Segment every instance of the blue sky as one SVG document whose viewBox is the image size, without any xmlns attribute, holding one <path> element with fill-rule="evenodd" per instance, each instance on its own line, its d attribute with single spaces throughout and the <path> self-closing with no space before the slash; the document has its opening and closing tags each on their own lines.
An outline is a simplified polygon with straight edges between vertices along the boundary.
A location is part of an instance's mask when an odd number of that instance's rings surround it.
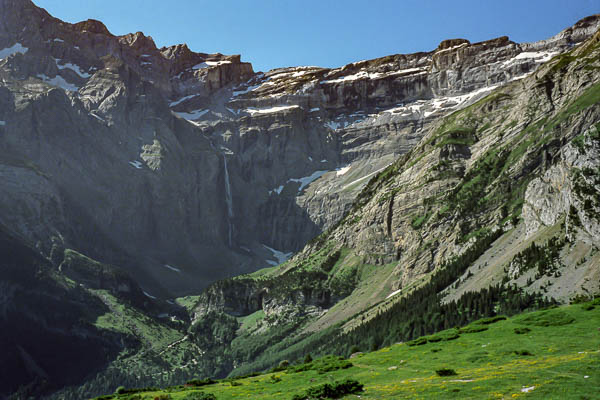
<svg viewBox="0 0 600 400">
<path fill-rule="evenodd" d="M 600 12 L 600 0 L 437 0 L 372 0 L 368 1 L 348 0 L 174 0 L 34 0 L 35 4 L 44 8 L 53 15 L 68 22 L 76 22 L 90 18 L 102 20 L 113 34 L 122 34 L 139 31 L 151 36 L 159 47 L 185 42 L 194 51 L 211 53 L 242 54 L 242 60 L 252 62 L 256 71 L 296 65 L 340 66 L 351 62 L 393 54 L 432 50 L 444 39 L 462 37 L 474 42 L 505 35 L 518 42 L 534 41 L 550 37 L 585 16 Z"/>
</svg>

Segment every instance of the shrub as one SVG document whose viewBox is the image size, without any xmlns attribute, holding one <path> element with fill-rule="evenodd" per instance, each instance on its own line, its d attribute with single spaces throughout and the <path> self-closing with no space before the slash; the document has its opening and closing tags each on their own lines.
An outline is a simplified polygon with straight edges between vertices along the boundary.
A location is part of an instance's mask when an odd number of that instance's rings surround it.
<svg viewBox="0 0 600 400">
<path fill-rule="evenodd" d="M 166 394 L 161 394 L 159 395 L 154 397 L 154 400 L 170 400 L 173 398 L 170 395 Z"/>
<path fill-rule="evenodd" d="M 488 326 L 482 325 L 475 325 L 473 324 L 468 326 L 460 328 L 459 331 L 461 333 L 475 333 L 487 330 L 489 329 Z"/>
<path fill-rule="evenodd" d="M 479 320 L 474 322 L 473 324 L 488 325 L 502 320 L 506 320 L 508 318 L 505 316 L 499 315 L 497 316 L 496 316 L 485 318 Z"/>
<path fill-rule="evenodd" d="M 306 354 L 306 356 L 304 358 L 304 363 L 306 364 L 312 362 L 313 360 L 310 354 Z"/>
<path fill-rule="evenodd" d="M 524 328 L 514 328 L 514 333 L 517 334 L 525 334 L 531 331 L 531 329 L 526 327 L 522 327 Z"/>
<path fill-rule="evenodd" d="M 526 356 L 532 356 L 533 354 L 527 350 L 516 350 L 513 352 L 517 355 Z"/>
<path fill-rule="evenodd" d="M 588 311 L 592 310 L 596 307 L 592 304 L 584 304 L 582 307 L 583 310 Z"/>
<path fill-rule="evenodd" d="M 127 389 L 123 386 L 119 386 L 115 391 L 116 394 L 123 394 L 127 393 Z"/>
<path fill-rule="evenodd" d="M 445 368 L 443 368 L 435 371 L 438 376 L 453 376 L 457 375 L 456 371 L 453 369 Z"/>
<path fill-rule="evenodd" d="M 281 377 L 275 375 L 271 375 L 270 380 L 271 378 L 271 383 L 277 383 L 282 381 Z"/>
<path fill-rule="evenodd" d="M 320 385 L 311 387 L 302 395 L 295 395 L 292 400 L 321 399 L 335 399 L 348 394 L 360 393 L 363 389 L 364 385 L 353 379 L 347 379 L 340 382 L 335 382 L 332 384 L 327 383 Z"/>
<path fill-rule="evenodd" d="M 216 383 L 216 381 L 212 379 L 208 378 L 206 379 L 197 379 L 191 380 L 187 382 L 186 383 L 187 386 L 190 386 L 199 387 L 214 384 Z"/>
<path fill-rule="evenodd" d="M 426 344 L 428 340 L 426 337 L 420 337 L 418 338 L 407 342 L 405 343 L 409 346 L 417 346 Z"/>
<path fill-rule="evenodd" d="M 185 400 L 216 400 L 216 396 L 213 394 L 201 392 L 191 392 L 193 393 L 189 393 L 182 399 Z"/>
</svg>

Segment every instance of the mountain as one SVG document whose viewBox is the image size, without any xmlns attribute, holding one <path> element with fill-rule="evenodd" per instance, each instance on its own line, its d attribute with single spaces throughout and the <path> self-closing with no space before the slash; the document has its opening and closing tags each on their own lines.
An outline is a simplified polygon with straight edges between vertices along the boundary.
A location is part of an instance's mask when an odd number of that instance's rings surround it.
<svg viewBox="0 0 600 400">
<path fill-rule="evenodd" d="M 504 37 L 478 43 L 462 39 L 445 40 L 433 51 L 357 62 L 340 68 L 296 67 L 257 73 L 238 56 L 196 53 L 183 44 L 159 49 L 143 32 L 116 37 L 99 21 L 63 23 L 27 0 L 0 0 L 0 188 L 0 225 L 6 238 L 1 284 L 10 295 L 2 297 L 3 325 L 10 326 L 3 348 L 21 368 L 2 382 L 6 395 L 17 389 L 36 396 L 71 385 L 56 397 L 77 398 L 129 386 L 179 383 L 194 376 L 225 376 L 272 366 L 284 357 L 303 357 L 311 346 L 343 353 L 353 344 L 349 331 L 383 332 L 381 319 L 421 289 L 429 292 L 431 304 L 462 304 L 466 294 L 502 284 L 522 286 L 531 298 L 499 290 L 492 295 L 514 299 L 511 313 L 541 302 L 538 291 L 561 301 L 598 292 L 597 144 L 598 102 L 598 15 L 586 18 L 546 41 L 517 44 Z M 34 347 L 35 337 L 43 337 L 43 349 L 55 349 L 72 339 L 99 350 L 105 357 L 89 353 L 76 374 L 45 361 L 48 354 Z M 424 334 L 449 320 L 403 332 L 372 336 L 373 346 Z M 47 321 L 41 310 L 70 310 L 64 322 Z M 38 329 L 39 336 L 22 336 L 20 332 Z M 24 276 L 17 279 L 12 271 L 22 269 Z"/>
</svg>

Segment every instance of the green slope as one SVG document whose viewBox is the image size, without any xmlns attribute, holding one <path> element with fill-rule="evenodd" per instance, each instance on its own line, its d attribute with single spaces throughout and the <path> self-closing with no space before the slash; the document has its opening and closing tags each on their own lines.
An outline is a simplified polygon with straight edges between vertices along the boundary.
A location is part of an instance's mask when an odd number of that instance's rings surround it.
<svg viewBox="0 0 600 400">
<path fill-rule="evenodd" d="M 600 393 L 600 298 L 592 302 L 559 307 L 520 315 L 506 320 L 495 318 L 481 320 L 461 329 L 455 329 L 407 343 L 393 345 L 370 353 L 360 354 L 350 359 L 352 367 L 323 372 L 314 370 L 319 366 L 318 360 L 302 367 L 291 366 L 284 370 L 236 380 L 224 380 L 199 388 L 179 386 L 163 390 L 106 396 L 102 399 L 191 399 L 195 392 L 213 393 L 218 400 L 246 398 L 251 399 L 291 399 L 296 395 L 302 396 L 309 387 L 353 378 L 364 385 L 364 391 L 343 398 L 382 399 L 422 398 L 427 399 L 480 399 L 484 398 L 593 399 Z M 343 366 L 341 360 L 330 359 L 319 365 Z M 457 375 L 440 376 L 435 372 L 445 369 L 453 370 Z"/>
</svg>

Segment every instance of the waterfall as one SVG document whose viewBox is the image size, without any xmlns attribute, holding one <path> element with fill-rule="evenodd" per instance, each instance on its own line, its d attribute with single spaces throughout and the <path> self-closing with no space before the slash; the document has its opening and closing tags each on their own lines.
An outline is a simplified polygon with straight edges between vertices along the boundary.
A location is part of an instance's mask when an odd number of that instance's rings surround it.
<svg viewBox="0 0 600 400">
<path fill-rule="evenodd" d="M 232 219 L 234 215 L 233 210 L 233 204 L 231 190 L 229 175 L 228 171 L 227 160 L 225 155 L 223 155 L 224 161 L 225 192 L 228 215 L 228 224 L 229 228 L 228 233 L 228 241 L 230 248 L 232 245 L 232 240 L 233 228 Z"/>
</svg>

